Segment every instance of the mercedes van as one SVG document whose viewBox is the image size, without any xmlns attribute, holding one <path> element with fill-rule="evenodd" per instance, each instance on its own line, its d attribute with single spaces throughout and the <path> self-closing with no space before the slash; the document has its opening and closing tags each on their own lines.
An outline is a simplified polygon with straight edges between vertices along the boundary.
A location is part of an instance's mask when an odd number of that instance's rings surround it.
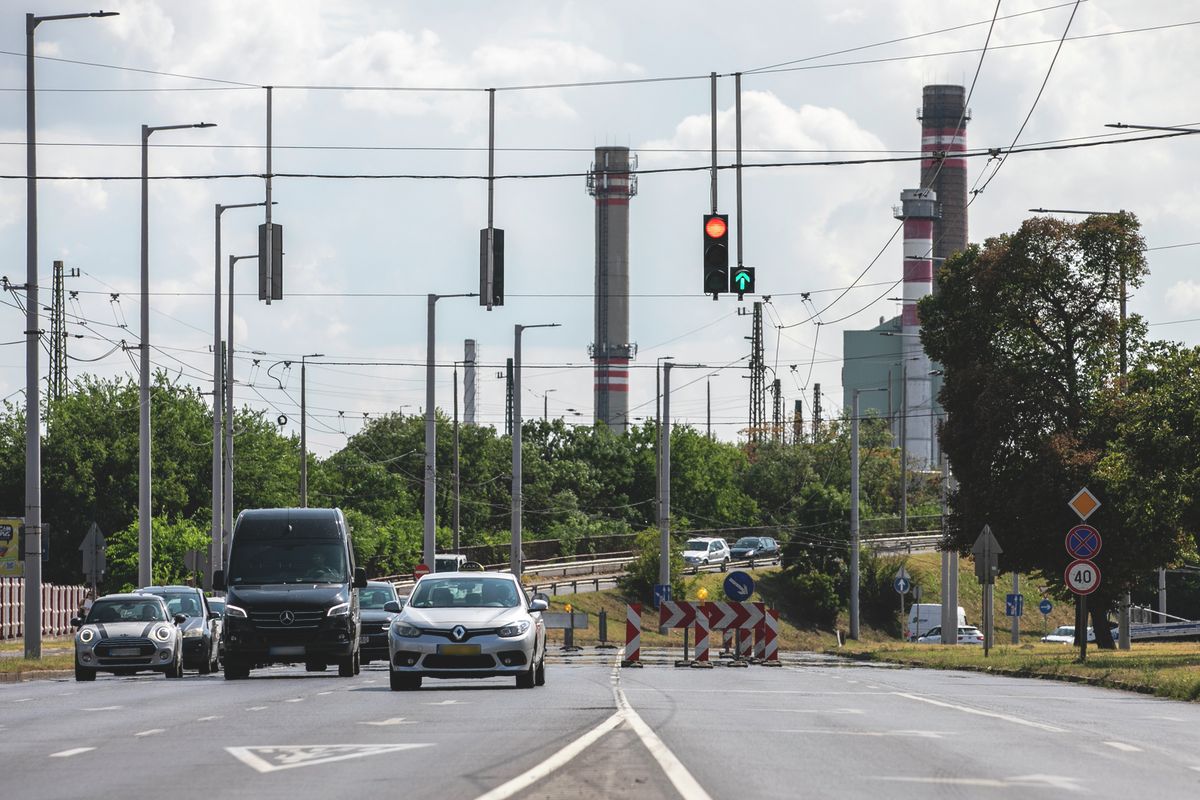
<svg viewBox="0 0 1200 800">
<path fill-rule="evenodd" d="M 279 663 L 303 663 L 309 671 L 321 671 L 336 663 L 340 677 L 351 677 L 359 672 L 361 627 L 358 590 L 367 584 L 364 569 L 356 567 L 348 524 L 341 509 L 284 508 L 243 510 L 238 517 L 231 540 L 227 571 L 214 571 L 214 588 L 227 592 L 223 630 L 225 679 L 245 678 L 253 668 Z"/>
</svg>

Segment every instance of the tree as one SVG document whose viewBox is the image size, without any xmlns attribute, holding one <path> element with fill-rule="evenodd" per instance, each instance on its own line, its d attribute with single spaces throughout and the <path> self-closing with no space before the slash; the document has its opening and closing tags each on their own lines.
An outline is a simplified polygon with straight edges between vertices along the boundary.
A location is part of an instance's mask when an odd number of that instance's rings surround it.
<svg viewBox="0 0 1200 800">
<path fill-rule="evenodd" d="M 950 540 L 959 552 L 966 552 L 986 522 L 1004 547 L 1003 569 L 1040 570 L 1060 588 L 1067 556 L 1061 544 L 1068 529 L 1078 522 L 1065 503 L 1086 484 L 1104 503 L 1091 520 L 1104 534 L 1103 583 L 1092 605 L 1098 644 L 1112 646 L 1104 615 L 1120 593 L 1140 575 L 1163 564 L 1164 550 L 1156 538 L 1120 512 L 1127 504 L 1119 486 L 1099 466 L 1115 434 L 1107 412 L 1117 380 L 1122 339 L 1135 357 L 1144 350 L 1144 325 L 1136 316 L 1121 328 L 1118 306 L 1123 284 L 1137 288 L 1147 272 L 1136 218 L 1124 213 L 1092 216 L 1077 225 L 1045 217 L 1027 220 L 1016 233 L 1003 235 L 951 257 L 939 273 L 939 292 L 922 300 L 919 309 L 926 352 L 944 367 L 945 379 L 940 398 L 948 416 L 940 437 L 959 486 L 951 501 Z"/>
</svg>

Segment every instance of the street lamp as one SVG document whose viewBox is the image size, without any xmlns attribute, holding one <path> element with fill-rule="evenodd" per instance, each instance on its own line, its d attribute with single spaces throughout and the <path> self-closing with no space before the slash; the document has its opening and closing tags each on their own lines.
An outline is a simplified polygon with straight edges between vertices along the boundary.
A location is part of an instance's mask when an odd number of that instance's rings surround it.
<svg viewBox="0 0 1200 800">
<path fill-rule="evenodd" d="M 25 540 L 26 550 L 24 603 L 25 659 L 41 658 L 42 576 L 41 564 L 42 542 L 40 429 L 41 421 L 39 372 L 40 340 L 37 263 L 38 259 L 36 140 L 34 32 L 40 23 L 47 21 L 114 16 L 119 12 L 97 12 L 40 16 L 26 13 L 26 27 L 27 226 L 26 337 L 26 441 Z"/>
<path fill-rule="evenodd" d="M 240 260 L 258 259 L 258 253 L 240 256 L 229 255 L 229 284 L 227 308 L 228 318 L 225 387 L 225 445 L 224 449 L 226 463 L 224 481 L 224 536 L 232 538 L 234 497 L 233 490 L 233 471 L 234 445 L 233 436 L 234 402 L 233 390 L 234 382 L 234 286 L 234 267 Z M 226 542 L 222 541 L 222 553 Z"/>
<path fill-rule="evenodd" d="M 850 638 L 857 640 L 859 636 L 860 624 L 859 592 L 860 586 L 859 560 L 860 552 L 859 509 L 859 395 L 864 392 L 879 391 L 887 391 L 886 386 L 867 389 L 852 389 L 851 431 L 850 455 L 851 461 L 851 496 L 850 517 L 851 539 L 850 590 Z"/>
<path fill-rule="evenodd" d="M 210 588 L 213 571 L 223 569 L 223 506 L 226 501 L 223 495 L 222 426 L 223 404 L 223 394 L 221 386 L 223 360 L 221 352 L 221 221 L 223 212 L 232 209 L 262 206 L 264 202 L 225 205 L 215 204 L 215 246 L 214 291 L 213 390 L 212 521 L 210 557 L 210 567 L 205 579 L 206 586 Z"/>
<path fill-rule="evenodd" d="M 543 422 L 548 421 L 548 394 L 558 390 L 554 388 L 548 388 L 543 394 Z"/>
<path fill-rule="evenodd" d="M 522 521 L 522 476 L 521 443 L 522 439 L 521 388 L 521 344 L 523 331 L 528 329 L 560 327 L 559 323 L 529 325 L 514 325 L 513 398 L 512 455 L 511 524 L 510 569 L 519 578 L 522 573 L 522 555 L 521 551 Z"/>
<path fill-rule="evenodd" d="M 215 127 L 214 123 L 199 123 L 163 126 L 141 125 L 141 188 L 140 341 L 138 347 L 140 351 L 139 442 L 139 547 L 138 570 L 139 587 L 152 585 L 151 472 L 151 439 L 149 299 L 148 213 L 148 139 L 156 131 Z"/>
<path fill-rule="evenodd" d="M 322 358 L 325 354 L 315 353 L 301 356 L 301 400 L 300 407 L 301 411 L 300 442 L 300 504 L 302 508 L 307 508 L 307 458 L 306 435 L 306 358 Z"/>
<path fill-rule="evenodd" d="M 427 351 L 425 419 L 424 512 L 423 562 L 431 571 L 435 570 L 436 534 L 436 427 L 434 369 L 435 339 L 435 307 L 438 300 L 443 298 L 474 297 L 475 293 L 440 295 L 429 293 L 427 297 Z"/>
</svg>

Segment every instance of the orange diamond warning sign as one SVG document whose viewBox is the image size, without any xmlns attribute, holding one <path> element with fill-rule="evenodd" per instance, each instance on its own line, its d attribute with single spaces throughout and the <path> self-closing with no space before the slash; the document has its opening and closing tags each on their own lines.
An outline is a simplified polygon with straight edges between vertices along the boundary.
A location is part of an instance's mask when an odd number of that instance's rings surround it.
<svg viewBox="0 0 1200 800">
<path fill-rule="evenodd" d="M 1082 521 L 1086 521 L 1093 512 L 1100 507 L 1101 503 L 1085 486 L 1067 503 L 1071 508 L 1079 517 Z"/>
</svg>

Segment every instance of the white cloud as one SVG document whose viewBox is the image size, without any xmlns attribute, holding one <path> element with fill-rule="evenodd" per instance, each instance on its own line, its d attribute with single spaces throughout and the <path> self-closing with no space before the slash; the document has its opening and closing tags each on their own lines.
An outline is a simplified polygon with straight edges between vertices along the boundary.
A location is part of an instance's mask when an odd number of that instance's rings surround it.
<svg viewBox="0 0 1200 800">
<path fill-rule="evenodd" d="M 1175 313 L 1195 313 L 1200 312 L 1200 282 L 1189 280 L 1183 280 L 1175 283 L 1166 294 L 1165 301 L 1169 310 Z"/>
</svg>

